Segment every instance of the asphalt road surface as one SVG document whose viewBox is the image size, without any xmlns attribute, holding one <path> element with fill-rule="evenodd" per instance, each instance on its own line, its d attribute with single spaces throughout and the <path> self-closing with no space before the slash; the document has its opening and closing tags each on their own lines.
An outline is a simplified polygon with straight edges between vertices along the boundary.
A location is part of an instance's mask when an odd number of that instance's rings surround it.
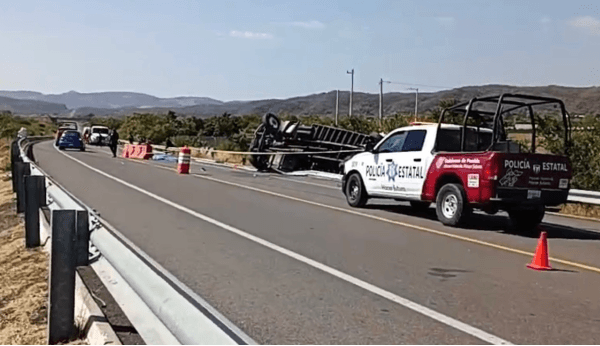
<svg viewBox="0 0 600 346">
<path fill-rule="evenodd" d="M 547 215 L 543 225 L 548 231 L 551 264 L 556 271 L 539 272 L 527 268 L 538 239 L 511 233 L 505 216 L 476 214 L 466 228 L 446 228 L 437 221 L 434 209 L 421 213 L 415 212 L 405 203 L 383 200 L 371 200 L 365 209 L 353 209 L 347 205 L 337 182 L 313 178 L 260 174 L 209 165 L 194 164 L 190 175 L 177 175 L 173 164 L 112 158 L 107 148 L 88 147 L 88 152 L 58 152 L 49 141 L 34 146 L 35 158 L 44 170 L 89 206 L 99 211 L 106 220 L 259 343 L 301 344 L 480 344 L 504 342 L 523 344 L 595 344 L 600 340 L 600 223 Z"/>
</svg>

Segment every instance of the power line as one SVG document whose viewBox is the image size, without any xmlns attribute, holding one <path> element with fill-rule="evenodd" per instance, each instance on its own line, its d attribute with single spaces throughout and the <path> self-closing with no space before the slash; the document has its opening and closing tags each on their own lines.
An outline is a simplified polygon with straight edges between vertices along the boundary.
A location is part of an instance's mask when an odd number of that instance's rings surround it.
<svg viewBox="0 0 600 346">
<path fill-rule="evenodd" d="M 429 87 L 434 88 L 439 88 L 450 89 L 453 87 L 442 86 L 438 86 L 419 84 L 408 83 L 404 83 L 389 81 L 384 81 L 385 83 L 392 84 L 402 85 L 413 86 Z"/>
</svg>

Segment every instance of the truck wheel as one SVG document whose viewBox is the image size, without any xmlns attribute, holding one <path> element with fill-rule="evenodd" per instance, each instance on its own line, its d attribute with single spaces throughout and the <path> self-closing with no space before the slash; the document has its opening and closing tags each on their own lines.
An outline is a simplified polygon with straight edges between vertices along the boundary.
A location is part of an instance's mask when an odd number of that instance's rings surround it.
<svg viewBox="0 0 600 346">
<path fill-rule="evenodd" d="M 266 130 L 270 133 L 274 133 L 278 131 L 280 127 L 281 123 L 277 116 L 271 113 L 268 113 L 263 116 L 263 123 L 265 126 Z"/>
<path fill-rule="evenodd" d="M 439 190 L 436 200 L 436 213 L 439 220 L 445 225 L 452 226 L 456 226 L 462 223 L 471 212 L 471 208 L 467 205 L 466 196 L 463 187 L 459 184 L 446 184 Z"/>
<path fill-rule="evenodd" d="M 509 211 L 509 216 L 511 225 L 513 229 L 519 232 L 531 235 L 539 235 L 539 231 L 537 227 L 541 222 L 545 214 L 545 208 L 541 207 L 533 210 L 529 209 L 513 210 Z"/>
<path fill-rule="evenodd" d="M 367 202 L 368 196 L 361 178 L 359 174 L 355 173 L 350 176 L 346 185 L 346 196 L 348 204 L 353 207 L 363 207 Z"/>
<path fill-rule="evenodd" d="M 429 202 L 414 201 L 410 201 L 410 204 L 412 208 L 418 211 L 425 211 L 430 208 L 431 203 Z"/>
</svg>

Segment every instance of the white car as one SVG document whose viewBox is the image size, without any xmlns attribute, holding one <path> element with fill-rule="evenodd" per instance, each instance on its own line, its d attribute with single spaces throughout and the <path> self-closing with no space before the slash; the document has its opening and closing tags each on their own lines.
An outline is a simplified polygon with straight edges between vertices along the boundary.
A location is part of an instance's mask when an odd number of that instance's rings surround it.
<svg viewBox="0 0 600 346">
<path fill-rule="evenodd" d="M 102 146 L 103 145 L 108 145 L 109 139 L 110 139 L 109 132 L 109 128 L 105 126 L 91 126 L 90 144 Z"/>
</svg>

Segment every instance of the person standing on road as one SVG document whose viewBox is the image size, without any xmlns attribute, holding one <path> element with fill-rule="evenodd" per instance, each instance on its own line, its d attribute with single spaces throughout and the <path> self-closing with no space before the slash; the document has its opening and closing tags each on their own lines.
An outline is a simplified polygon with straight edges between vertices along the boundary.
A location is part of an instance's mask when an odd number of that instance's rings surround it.
<svg viewBox="0 0 600 346">
<path fill-rule="evenodd" d="M 113 154 L 113 157 L 116 157 L 117 148 L 118 144 L 119 137 L 118 133 L 116 129 L 113 129 L 113 130 L 110 137 L 110 148 Z"/>
</svg>

